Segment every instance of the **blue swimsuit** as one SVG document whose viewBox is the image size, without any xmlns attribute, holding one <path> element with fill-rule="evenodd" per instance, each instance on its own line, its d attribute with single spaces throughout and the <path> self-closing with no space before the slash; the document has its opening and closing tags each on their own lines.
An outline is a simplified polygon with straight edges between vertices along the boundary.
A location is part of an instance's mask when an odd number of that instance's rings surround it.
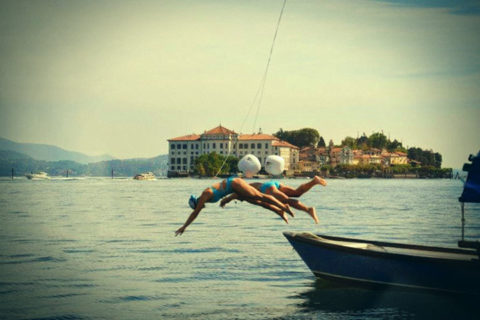
<svg viewBox="0 0 480 320">
<path fill-rule="evenodd" d="M 260 191 L 263 193 L 264 193 L 270 188 L 274 186 L 278 189 L 280 188 L 280 183 L 278 181 L 274 181 L 273 180 L 266 182 L 261 185 L 260 187 Z"/>
<path fill-rule="evenodd" d="M 226 184 L 225 189 L 216 189 L 212 187 L 211 188 L 211 189 L 213 193 L 213 198 L 212 198 L 207 202 L 211 202 L 213 203 L 218 201 L 222 198 L 234 192 L 231 185 L 233 180 L 237 177 L 233 176 L 226 179 Z"/>
</svg>

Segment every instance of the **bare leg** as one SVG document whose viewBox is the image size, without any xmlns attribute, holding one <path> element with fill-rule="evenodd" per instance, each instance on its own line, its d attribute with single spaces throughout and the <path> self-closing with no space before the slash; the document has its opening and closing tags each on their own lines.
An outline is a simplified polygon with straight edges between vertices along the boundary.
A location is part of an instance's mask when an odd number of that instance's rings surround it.
<svg viewBox="0 0 480 320">
<path fill-rule="evenodd" d="M 314 186 L 320 184 L 318 185 L 326 186 L 327 182 L 323 179 L 318 176 L 315 176 L 312 180 L 308 182 L 301 185 L 295 189 L 291 187 L 281 184 L 280 189 L 285 194 L 290 197 L 299 197 L 309 190 Z"/>
<path fill-rule="evenodd" d="M 319 222 L 315 209 L 312 207 L 308 207 L 302 203 L 297 199 L 294 199 L 290 198 L 282 192 L 277 189 L 278 188 L 273 187 L 267 190 L 268 194 L 269 193 L 279 200 L 284 203 L 286 203 L 295 208 L 303 211 L 307 213 L 314 219 L 315 223 Z"/>
<path fill-rule="evenodd" d="M 275 206 L 268 203 L 263 202 L 256 200 L 246 199 L 244 200 L 252 204 L 261 206 L 276 213 L 278 215 L 288 224 L 288 219 L 284 211 L 281 209 Z"/>
<path fill-rule="evenodd" d="M 291 215 L 294 216 L 294 215 L 290 208 L 288 204 L 284 204 L 272 196 L 264 194 L 259 191 L 250 185 L 240 178 L 237 178 L 232 181 L 232 187 L 235 192 L 242 198 L 246 200 L 250 199 L 269 203 L 285 211 Z"/>
</svg>

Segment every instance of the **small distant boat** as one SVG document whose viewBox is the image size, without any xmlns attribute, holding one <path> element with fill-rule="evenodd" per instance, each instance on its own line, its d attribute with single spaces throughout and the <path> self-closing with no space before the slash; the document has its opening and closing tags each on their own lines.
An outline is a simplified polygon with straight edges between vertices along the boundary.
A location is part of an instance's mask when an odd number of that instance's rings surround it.
<svg viewBox="0 0 480 320">
<path fill-rule="evenodd" d="M 155 175 L 151 172 L 145 172 L 147 173 L 143 173 L 135 175 L 133 179 L 138 180 L 156 180 L 156 179 Z"/>
<path fill-rule="evenodd" d="M 31 180 L 46 180 L 50 179 L 50 178 L 46 172 L 35 172 L 37 173 L 33 173 L 25 174 L 26 177 Z"/>
</svg>

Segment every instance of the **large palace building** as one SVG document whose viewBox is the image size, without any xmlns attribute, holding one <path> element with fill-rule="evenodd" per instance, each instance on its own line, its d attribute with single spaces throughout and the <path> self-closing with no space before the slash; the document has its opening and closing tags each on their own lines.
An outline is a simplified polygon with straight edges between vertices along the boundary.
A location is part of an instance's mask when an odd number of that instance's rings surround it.
<svg viewBox="0 0 480 320">
<path fill-rule="evenodd" d="M 299 148 L 272 135 L 259 133 L 255 134 L 239 134 L 220 125 L 199 135 L 194 134 L 168 139 L 169 145 L 169 164 L 168 176 L 182 176 L 187 175 L 193 172 L 195 161 L 200 155 L 215 152 L 221 155 L 225 155 L 229 154 L 234 156 L 240 158 L 247 154 L 252 154 L 258 157 L 263 166 L 266 158 L 270 155 L 278 155 L 284 158 L 286 171 L 293 169 L 299 160 Z"/>
</svg>

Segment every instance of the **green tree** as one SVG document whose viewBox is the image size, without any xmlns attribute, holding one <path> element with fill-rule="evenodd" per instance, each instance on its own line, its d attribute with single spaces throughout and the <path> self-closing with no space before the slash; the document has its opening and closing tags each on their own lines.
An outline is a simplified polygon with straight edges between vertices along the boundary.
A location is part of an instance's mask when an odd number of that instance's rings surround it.
<svg viewBox="0 0 480 320">
<path fill-rule="evenodd" d="M 238 158 L 231 156 L 225 161 L 225 157 L 214 152 L 211 153 L 202 155 L 195 160 L 195 164 L 194 169 L 195 173 L 201 176 L 208 176 L 212 177 L 217 174 L 227 174 L 232 173 L 237 171 Z M 221 167 L 221 171 L 219 171 Z"/>
<path fill-rule="evenodd" d="M 324 148 L 326 147 L 326 144 L 323 137 L 321 135 L 318 143 L 317 146 L 317 147 Z"/>
<path fill-rule="evenodd" d="M 395 139 L 392 141 L 388 140 L 387 145 L 386 147 L 389 152 L 400 151 L 405 151 L 405 149 L 403 147 L 402 143 Z"/>
<path fill-rule="evenodd" d="M 367 136 L 366 136 L 364 132 L 363 135 L 361 137 L 357 138 L 357 148 L 364 150 L 368 149 L 369 145 L 369 141 Z"/>
<path fill-rule="evenodd" d="M 301 148 L 308 146 L 317 146 L 320 140 L 320 135 L 316 129 L 308 128 L 304 128 L 302 129 L 289 131 L 285 131 L 281 129 L 273 135 L 280 139 L 288 142 L 292 144 Z"/>
<path fill-rule="evenodd" d="M 343 141 L 342 139 L 341 145 L 343 146 L 347 146 L 351 148 L 352 149 L 357 149 L 357 139 L 347 136 Z"/>
<path fill-rule="evenodd" d="M 381 149 L 385 148 L 387 146 L 388 140 L 386 136 L 382 133 L 377 133 L 374 133 L 368 137 L 368 143 L 370 147 Z"/>
</svg>

